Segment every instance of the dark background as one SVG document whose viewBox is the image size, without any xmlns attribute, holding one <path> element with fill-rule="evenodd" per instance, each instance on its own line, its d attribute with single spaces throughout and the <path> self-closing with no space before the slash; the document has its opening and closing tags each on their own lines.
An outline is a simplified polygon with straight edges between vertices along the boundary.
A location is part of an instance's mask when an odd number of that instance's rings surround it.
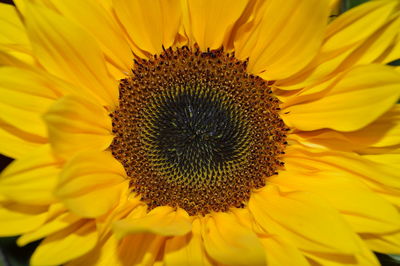
<svg viewBox="0 0 400 266">
<path fill-rule="evenodd" d="M 19 247 L 15 244 L 17 237 L 6 237 L 4 238 L 0 238 L 0 266 L 19 266 L 28 265 L 29 259 L 34 250 L 41 241 L 34 242 L 24 247 Z M 400 262 L 397 262 L 388 255 L 376 253 L 377 256 L 382 265 L 387 266 L 399 266 Z M 340 13 L 369 0 L 344 0 L 342 4 L 340 9 Z M 13 160 L 0 154 L 0 173 L 6 166 Z M 0 0 L 0 3 L 13 4 L 13 0 Z M 400 65 L 400 60 L 397 60 L 393 62 L 392 61 L 391 65 Z"/>
</svg>

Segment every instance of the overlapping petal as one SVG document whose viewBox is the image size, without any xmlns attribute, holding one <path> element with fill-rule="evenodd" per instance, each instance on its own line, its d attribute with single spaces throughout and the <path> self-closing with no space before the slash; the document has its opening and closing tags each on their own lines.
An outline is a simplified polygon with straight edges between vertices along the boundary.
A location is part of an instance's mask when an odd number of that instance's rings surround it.
<svg viewBox="0 0 400 266">
<path fill-rule="evenodd" d="M 70 260 L 78 257 L 88 252 L 96 245 L 98 237 L 95 224 L 93 221 L 82 221 L 82 222 L 74 224 L 63 230 L 51 235 L 44 239 L 35 251 L 30 260 L 31 265 L 57 265 L 62 264 Z"/>
<path fill-rule="evenodd" d="M 34 150 L 35 148 L 47 143 L 47 130 L 42 118 L 43 113 L 61 96 L 75 90 L 73 86 L 39 69 L 29 68 L 20 69 L 17 64 L 14 66 L 4 66 L 0 68 L 0 128 L 1 140 L 2 144 L 0 150 L 2 153 L 14 158 L 18 158 Z"/>
<path fill-rule="evenodd" d="M 0 23 L 2 30 L 0 34 L 0 43 L 3 45 L 9 44 L 11 45 L 20 46 L 23 51 L 25 45 L 25 50 L 29 45 L 29 41 L 26 34 L 22 23 L 18 16 L 17 11 L 14 6 L 4 3 L 0 3 L 0 12 L 1 16 Z M 1 47 L 4 48 L 4 46 Z"/>
<path fill-rule="evenodd" d="M 55 158 L 49 146 L 50 145 L 44 145 L 30 154 L 15 161 L 2 172 L 0 176 L 0 194 L 9 200 L 15 201 L 27 204 L 44 205 L 52 203 L 56 201 L 53 194 L 61 168 L 62 163 Z"/>
<path fill-rule="evenodd" d="M 238 58 L 243 59 L 249 58 L 249 71 L 258 75 L 267 80 L 274 80 L 289 77 L 301 69 L 316 56 L 323 39 L 329 11 L 328 1 L 286 1 L 284 5 L 279 0 L 265 1 L 265 4 L 257 11 L 253 22 L 251 28 L 247 25 L 238 31 L 235 41 L 235 51 Z"/>
<path fill-rule="evenodd" d="M 105 213 L 113 208 L 118 203 L 120 196 L 128 187 L 125 171 L 122 165 L 112 157 L 111 153 L 107 152 L 86 152 L 81 153 L 74 157 L 64 166 L 60 176 L 58 185 L 55 193 L 71 211 L 83 217 L 97 217 Z"/>
<path fill-rule="evenodd" d="M 399 247 L 400 239 L 400 232 L 398 231 L 399 232 L 389 233 L 384 235 L 366 234 L 362 234 L 361 236 L 371 249 L 381 253 L 390 254 L 400 254 L 400 245 Z"/>
<path fill-rule="evenodd" d="M 30 231 L 35 229 L 44 223 L 47 217 L 47 206 L 38 206 L 16 203 L 0 203 L 0 236 L 12 236 L 22 234 Z"/>
<path fill-rule="evenodd" d="M 0 108 L 1 112 L 0 119 L 10 127 L 14 127 L 21 131 L 26 132 L 26 134 L 35 135 L 38 143 L 41 139 L 42 144 L 47 137 L 47 131 L 41 117 L 54 102 L 58 98 L 69 91 L 73 90 L 73 87 L 42 71 L 29 70 L 25 70 L 14 67 L 0 67 Z"/>
<path fill-rule="evenodd" d="M 332 172 L 334 171 L 318 171 L 318 168 L 314 169 L 305 170 L 311 164 L 307 161 L 302 163 L 300 157 L 291 158 L 289 153 L 286 161 L 287 169 L 278 176 L 270 178 L 270 182 L 277 184 L 282 188 L 291 191 L 306 191 L 311 192 L 327 200 L 334 207 L 341 212 L 343 216 L 352 227 L 355 232 L 360 233 L 374 233 L 381 234 L 395 232 L 400 230 L 400 215 L 397 209 L 383 198 L 372 191 L 364 184 L 360 181 L 353 178 L 342 171 Z M 292 164 L 296 164 L 304 170 L 290 168 Z"/>
<path fill-rule="evenodd" d="M 320 198 L 308 193 L 302 192 L 281 192 L 274 185 L 270 185 L 253 194 L 249 202 L 249 209 L 253 214 L 255 219 L 267 233 L 280 235 L 285 237 L 303 251 L 310 251 L 323 253 L 344 254 L 353 254 L 359 251 L 356 235 L 335 209 Z"/>
<path fill-rule="evenodd" d="M 134 1 L 124 0 L 116 0 L 114 3 L 115 12 L 129 35 L 130 40 L 139 48 L 151 54 L 159 54 L 162 50 L 163 45 L 167 48 L 171 46 L 174 42 L 181 22 L 181 15 L 180 0 L 174 0 L 167 1 L 157 0 L 153 1 L 141 0 Z"/>
<path fill-rule="evenodd" d="M 311 146 L 316 145 L 334 150 L 349 151 L 353 152 L 358 151 L 359 152 L 366 149 L 395 148 L 400 144 L 400 119 L 400 109 L 399 104 L 395 106 L 372 123 L 367 126 L 356 131 L 348 132 L 340 132 L 328 129 L 323 129 L 309 132 L 305 131 L 291 135 L 291 138 L 296 139 L 305 145 Z"/>
<path fill-rule="evenodd" d="M 0 153 L 8 157 L 13 158 L 20 158 L 27 154 L 28 154 L 47 142 L 46 138 L 39 137 L 35 135 L 27 133 L 5 122 L 0 120 Z"/>
<path fill-rule="evenodd" d="M 0 66 L 14 66 L 18 67 L 22 69 L 26 68 L 27 69 L 33 68 L 34 66 L 33 62 L 26 62 L 22 59 L 18 58 L 18 56 L 16 55 L 14 55 L 8 51 L 4 51 L 0 50 Z"/>
<path fill-rule="evenodd" d="M 34 241 L 36 241 L 62 230 L 69 226 L 74 224 L 80 222 L 81 218 L 69 212 L 61 212 L 56 214 L 52 217 L 48 217 L 47 221 L 41 226 L 37 229 L 33 231 L 24 234 L 18 238 L 17 243 L 19 246 L 23 246 Z"/>
<path fill-rule="evenodd" d="M 400 187 L 400 181 L 398 177 L 398 166 L 385 163 L 382 157 L 375 160 L 372 160 L 355 153 L 334 151 L 329 151 L 318 149 L 300 148 L 293 148 L 289 155 L 294 158 L 302 158 L 306 164 L 311 165 L 315 168 L 322 170 L 328 170 L 343 171 L 347 174 L 359 179 L 369 186 L 378 185 L 382 185 L 388 188 L 390 188 L 398 191 Z"/>
<path fill-rule="evenodd" d="M 271 236 L 260 239 L 262 243 L 265 248 L 267 255 L 267 265 L 275 266 L 286 265 L 291 265 L 306 266 L 310 265 L 309 263 L 300 250 L 288 241 L 285 241 L 282 237 L 274 236 Z"/>
<path fill-rule="evenodd" d="M 120 242 L 116 238 L 109 234 L 105 239 L 99 240 L 96 246 L 90 251 L 88 253 L 65 264 L 69 266 L 74 265 L 78 266 L 83 265 L 93 265 L 106 266 L 110 265 L 121 266 L 125 263 L 119 258 L 118 254 L 118 250 Z M 111 249 L 114 252 L 110 252 Z"/>
<path fill-rule="evenodd" d="M 25 21 L 27 32 L 33 47 L 34 53 L 39 62 L 45 67 L 47 71 L 78 86 L 83 92 L 98 100 L 102 104 L 113 107 L 117 104 L 118 96 L 118 91 L 117 82 L 110 75 L 106 67 L 104 57 L 95 39 L 84 30 L 64 17 L 45 7 L 33 4 L 27 3 Z"/>
<path fill-rule="evenodd" d="M 197 0 L 185 0 L 183 8 L 184 12 L 183 24 L 186 32 L 189 36 L 192 43 L 197 43 L 202 51 L 208 50 L 206 48 L 215 49 L 221 48 L 225 44 L 230 37 L 231 33 L 236 21 L 240 18 L 246 7 L 251 2 L 247 0 L 230 1 L 228 0 L 221 1 Z"/>
<path fill-rule="evenodd" d="M 187 213 L 180 209 L 176 211 L 172 208 L 167 206 L 163 206 L 154 209 L 147 214 L 140 217 L 129 217 L 119 221 L 115 222 L 113 226 L 117 237 L 120 238 L 128 234 L 146 233 L 167 236 L 184 235 L 191 231 L 191 225 L 190 220 Z"/>
<path fill-rule="evenodd" d="M 53 6 L 55 10 L 61 13 L 66 18 L 81 26 L 96 39 L 99 44 L 101 49 L 105 56 L 107 63 L 112 67 L 117 69 L 116 78 L 122 78 L 129 70 L 132 64 L 132 54 L 126 38 L 122 29 L 118 23 L 111 14 L 96 1 L 90 0 L 82 2 L 83 1 L 50 1 L 49 5 Z"/>
<path fill-rule="evenodd" d="M 341 15 L 328 25 L 321 51 L 319 55 L 303 70 L 294 76 L 284 80 L 278 81 L 281 88 L 288 89 L 297 89 L 334 77 L 340 72 L 345 71 L 354 66 L 371 63 L 387 63 L 398 58 L 398 45 L 400 6 L 398 1 L 384 1 L 371 1 L 350 10 Z"/>
<path fill-rule="evenodd" d="M 355 68 L 340 76 L 324 90 L 316 92 L 317 99 L 310 96 L 306 102 L 290 105 L 293 103 L 284 103 L 290 107 L 284 109 L 282 117 L 288 126 L 305 131 L 315 130 L 323 128 L 329 128 L 341 131 L 354 131 L 366 126 L 375 120 L 391 108 L 396 103 L 400 96 L 400 75 L 395 71 L 389 67 L 378 65 L 367 65 Z M 370 108 L 373 104 L 374 108 Z"/>
<path fill-rule="evenodd" d="M 41 119 L 41 116 L 54 101 L 54 92 L 39 81 L 32 72 L 19 70 L 18 68 L 2 67 L 0 69 L 0 107 L 1 113 L 0 119 L 5 123 L 13 126 L 22 131 L 26 131 L 44 139 L 47 135 L 45 126 Z"/>
<path fill-rule="evenodd" d="M 112 132 L 111 118 L 108 115 L 108 111 L 100 105 L 88 99 L 74 95 L 70 95 L 62 98 L 52 106 L 44 116 L 48 129 L 49 141 L 57 155 L 64 158 L 69 158 L 80 151 L 89 150 L 95 150 L 102 151 L 109 147 L 113 139 Z"/>
<path fill-rule="evenodd" d="M 167 240 L 165 246 L 165 250 L 164 259 L 165 265 L 189 265 L 193 266 L 200 265 L 212 265 L 212 261 L 210 259 L 207 255 L 203 245 L 201 234 L 201 225 L 199 219 L 193 221 L 191 233 L 183 236 L 176 236 Z"/>
<path fill-rule="evenodd" d="M 164 236 L 149 234 L 143 233 L 145 234 L 137 234 L 128 236 L 121 240 L 118 247 L 116 256 L 109 256 L 113 259 L 108 262 L 114 262 L 115 257 L 122 265 L 163 265 L 159 258 L 159 254 L 164 245 L 167 238 Z M 135 253 L 130 251 L 135 250 Z"/>
<path fill-rule="evenodd" d="M 212 213 L 214 214 L 201 221 L 202 227 L 202 236 L 204 243 L 205 250 L 210 257 L 219 263 L 231 265 L 264 265 L 266 257 L 261 241 L 258 238 L 255 233 L 246 228 L 241 225 L 232 214 L 226 213 Z M 242 254 L 239 256 L 236 254 Z"/>
<path fill-rule="evenodd" d="M 15 57 L 24 62 L 30 65 L 34 64 L 34 60 L 32 56 L 32 49 L 26 32 L 15 7 L 11 5 L 0 3 L 0 29 L 1 27 L 0 36 L 0 51 L 5 52 L 10 55 Z M 0 59 L 0 65 L 3 60 Z"/>
</svg>

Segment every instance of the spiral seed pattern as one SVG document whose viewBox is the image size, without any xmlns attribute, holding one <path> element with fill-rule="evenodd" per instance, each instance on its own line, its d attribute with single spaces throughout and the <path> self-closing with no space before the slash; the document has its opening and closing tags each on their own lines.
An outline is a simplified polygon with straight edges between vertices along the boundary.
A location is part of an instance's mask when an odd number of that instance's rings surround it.
<svg viewBox="0 0 400 266">
<path fill-rule="evenodd" d="M 162 54 L 147 60 L 136 60 L 131 75 L 120 81 L 119 107 L 110 114 L 112 118 L 114 138 L 111 148 L 114 157 L 122 163 L 129 177 L 132 192 L 139 194 L 150 209 L 160 206 L 168 206 L 184 208 L 190 215 L 204 215 L 213 211 L 226 211 L 233 207 L 241 208 L 245 206 L 253 190 L 265 186 L 267 177 L 276 173 L 284 165 L 280 160 L 286 145 L 286 135 L 287 128 L 279 115 L 279 101 L 273 94 L 270 87 L 273 84 L 246 72 L 247 62 L 236 59 L 232 53 L 225 53 L 222 49 L 204 52 L 185 47 L 165 50 Z"/>
</svg>

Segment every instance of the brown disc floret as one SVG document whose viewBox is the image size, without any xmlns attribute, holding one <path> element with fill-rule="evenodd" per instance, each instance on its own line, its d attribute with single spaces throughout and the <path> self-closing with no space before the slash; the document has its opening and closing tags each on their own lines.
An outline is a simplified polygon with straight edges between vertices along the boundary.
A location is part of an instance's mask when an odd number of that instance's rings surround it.
<svg viewBox="0 0 400 266">
<path fill-rule="evenodd" d="M 115 137 L 111 147 L 114 157 L 122 163 L 131 181 L 130 186 L 151 209 L 160 206 L 168 206 L 184 208 L 190 215 L 203 215 L 213 211 L 226 211 L 232 207 L 244 207 L 252 191 L 265 185 L 266 178 L 276 173 L 281 166 L 280 157 L 284 152 L 287 128 L 279 116 L 279 101 L 272 93 L 269 83 L 258 77 L 247 73 L 247 62 L 236 59 L 232 53 L 225 53 L 222 49 L 204 52 L 184 47 L 165 50 L 162 54 L 147 60 L 136 60 L 130 76 L 120 81 L 119 107 L 111 114 Z"/>
</svg>

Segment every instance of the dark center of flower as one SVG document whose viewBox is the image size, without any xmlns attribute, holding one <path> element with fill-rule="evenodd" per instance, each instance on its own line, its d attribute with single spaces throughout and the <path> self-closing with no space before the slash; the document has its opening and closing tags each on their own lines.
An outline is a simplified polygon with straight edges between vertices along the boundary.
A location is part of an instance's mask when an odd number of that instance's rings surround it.
<svg viewBox="0 0 400 266">
<path fill-rule="evenodd" d="M 151 209 L 160 206 L 182 207 L 191 215 L 206 214 L 212 211 L 226 211 L 232 207 L 244 207 L 250 196 L 251 191 L 264 186 L 267 177 L 273 175 L 283 164 L 279 159 L 286 145 L 286 128 L 278 113 L 278 99 L 273 96 L 269 83 L 246 72 L 247 62 L 238 60 L 231 54 L 224 53 L 222 49 L 202 53 L 197 48 L 193 51 L 186 47 L 169 50 L 149 60 L 136 61 L 131 75 L 120 82 L 119 107 L 111 115 L 115 137 L 111 147 L 112 153 L 123 165 L 131 181 L 131 188 Z"/>
</svg>

